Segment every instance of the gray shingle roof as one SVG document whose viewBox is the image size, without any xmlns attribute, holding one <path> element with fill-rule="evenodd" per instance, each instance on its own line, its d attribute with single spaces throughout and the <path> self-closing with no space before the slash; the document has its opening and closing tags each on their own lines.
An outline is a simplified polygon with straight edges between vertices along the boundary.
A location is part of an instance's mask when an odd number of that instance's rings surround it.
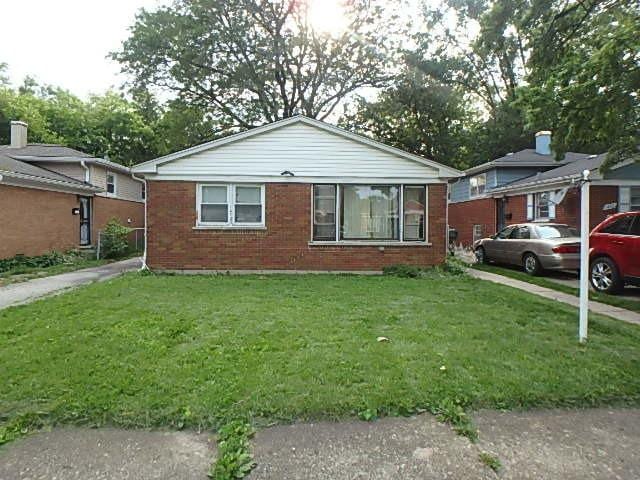
<svg viewBox="0 0 640 480">
<path fill-rule="evenodd" d="M 28 144 L 27 146 L 20 148 L 13 148 L 7 145 L 0 146 L 0 153 L 10 154 L 12 157 L 19 156 L 50 157 L 63 157 L 86 158 L 91 158 L 92 156 L 86 153 L 64 146 L 53 144 L 39 144 Z"/>
<path fill-rule="evenodd" d="M 592 171 L 599 168 L 606 158 L 606 154 L 594 155 L 590 155 L 574 154 L 582 157 L 553 169 L 545 171 L 529 177 L 515 181 L 495 190 L 504 191 L 530 185 L 551 182 L 555 180 L 561 180 L 573 177 L 579 176 L 584 170 L 588 170 Z"/>
<path fill-rule="evenodd" d="M 99 191 L 99 189 L 90 184 L 39 166 L 34 165 L 16 158 L 18 152 L 23 155 L 25 151 L 43 153 L 42 145 L 29 145 L 24 148 L 12 148 L 5 146 L 0 146 L 0 173 L 9 176 L 16 174 L 20 176 L 28 176 L 32 181 L 47 183 L 55 182 L 71 188 L 75 188 L 83 190 L 94 190 Z M 53 152 L 58 153 L 66 153 L 75 152 L 74 155 L 78 154 L 87 155 L 65 147 L 54 146 L 58 148 L 47 151 L 48 155 L 38 155 L 41 157 L 51 157 Z M 38 147 L 33 149 L 29 147 Z"/>
<path fill-rule="evenodd" d="M 526 149 L 512 153 L 483 164 L 472 167 L 464 172 L 467 174 L 478 173 L 493 168 L 501 166 L 512 167 L 530 167 L 534 166 L 547 167 L 552 167 L 572 162 L 583 159 L 588 158 L 590 154 L 584 154 L 572 152 L 567 152 L 565 156 L 561 161 L 557 161 L 554 155 L 545 155 L 537 153 L 534 149 Z"/>
</svg>

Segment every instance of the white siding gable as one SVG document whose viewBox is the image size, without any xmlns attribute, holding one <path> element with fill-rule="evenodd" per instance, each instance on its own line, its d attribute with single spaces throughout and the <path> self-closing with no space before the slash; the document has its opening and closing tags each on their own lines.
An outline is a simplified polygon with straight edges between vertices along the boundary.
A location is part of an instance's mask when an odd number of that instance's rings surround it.
<svg viewBox="0 0 640 480">
<path fill-rule="evenodd" d="M 143 165 L 133 170 L 145 173 L 146 178 L 162 180 L 229 181 L 267 181 L 280 182 L 284 181 L 301 182 L 338 181 L 355 183 L 359 181 L 371 181 L 440 182 L 440 165 L 412 159 L 405 155 L 371 145 L 305 122 L 293 122 L 257 134 L 219 145 L 213 142 L 210 147 L 163 162 L 158 162 L 150 167 Z M 291 171 L 296 177 L 281 176 L 284 171 Z"/>
</svg>

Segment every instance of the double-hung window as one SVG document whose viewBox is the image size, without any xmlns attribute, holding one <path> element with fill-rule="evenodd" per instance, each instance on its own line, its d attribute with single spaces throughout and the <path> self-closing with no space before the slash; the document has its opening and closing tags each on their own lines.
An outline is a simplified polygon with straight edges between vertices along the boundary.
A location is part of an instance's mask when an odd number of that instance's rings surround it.
<svg viewBox="0 0 640 480">
<path fill-rule="evenodd" d="M 550 218 L 550 192 L 541 192 L 536 194 L 535 199 L 535 220 L 545 220 Z"/>
<path fill-rule="evenodd" d="M 111 196 L 115 196 L 116 194 L 116 177 L 114 173 L 110 172 L 106 172 L 106 190 L 107 194 Z"/>
<path fill-rule="evenodd" d="M 238 184 L 236 185 L 199 185 L 197 195 L 198 226 L 209 227 L 264 227 L 265 221 L 264 185 L 250 185 Z"/>
<path fill-rule="evenodd" d="M 470 189 L 470 197 L 476 197 L 480 196 L 484 194 L 486 190 L 486 174 L 482 174 L 471 177 L 469 181 Z"/>
<path fill-rule="evenodd" d="M 375 241 L 391 242 L 396 241 L 415 242 L 426 241 L 426 186 L 408 185 L 314 185 L 313 196 L 313 241 Z"/>
</svg>

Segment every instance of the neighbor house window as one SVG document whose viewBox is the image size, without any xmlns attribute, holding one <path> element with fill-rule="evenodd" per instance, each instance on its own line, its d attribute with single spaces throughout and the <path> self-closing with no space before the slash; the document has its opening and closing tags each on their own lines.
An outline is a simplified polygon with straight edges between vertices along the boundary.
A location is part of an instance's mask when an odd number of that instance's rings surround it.
<svg viewBox="0 0 640 480">
<path fill-rule="evenodd" d="M 114 195 L 116 194 L 116 178 L 115 174 L 111 172 L 107 172 L 106 175 L 106 188 L 107 194 Z"/>
<path fill-rule="evenodd" d="M 544 219 L 550 219 L 550 192 L 540 192 L 535 195 L 535 220 Z"/>
<path fill-rule="evenodd" d="M 313 241 L 426 241 L 426 187 L 409 185 L 314 185 L 313 194 Z"/>
<path fill-rule="evenodd" d="M 470 197 L 475 197 L 480 196 L 484 194 L 486 190 L 486 174 L 480 174 L 482 175 L 477 175 L 470 178 Z"/>
<path fill-rule="evenodd" d="M 145 183 L 141 183 L 141 197 L 144 201 L 146 198 L 146 185 Z"/>
<path fill-rule="evenodd" d="M 198 224 L 202 226 L 211 226 L 230 227 L 234 226 L 247 227 L 265 226 L 264 218 L 265 214 L 264 185 L 199 185 L 197 197 Z"/>
<path fill-rule="evenodd" d="M 474 226 L 473 224 L 473 240 L 474 244 L 477 240 L 479 240 L 483 238 L 483 225 L 479 224 L 475 224 Z"/>
<path fill-rule="evenodd" d="M 640 211 L 640 187 L 630 187 L 630 211 Z"/>
</svg>

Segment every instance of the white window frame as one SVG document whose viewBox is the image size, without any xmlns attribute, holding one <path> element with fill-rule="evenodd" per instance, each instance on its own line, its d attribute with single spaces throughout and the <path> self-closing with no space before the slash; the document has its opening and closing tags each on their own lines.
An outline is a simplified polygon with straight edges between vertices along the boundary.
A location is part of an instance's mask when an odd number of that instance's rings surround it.
<svg viewBox="0 0 640 480">
<path fill-rule="evenodd" d="M 477 240 L 484 238 L 483 231 L 484 229 L 482 224 L 474 224 L 472 228 L 472 236 L 474 244 Z"/>
<path fill-rule="evenodd" d="M 245 184 L 241 183 L 233 184 L 209 183 L 197 184 L 196 199 L 196 228 L 233 229 L 261 229 L 266 228 L 266 215 L 265 184 Z M 261 206 L 261 222 L 255 223 L 235 222 L 236 200 L 236 187 L 251 187 L 260 188 Z M 227 196 L 227 222 L 205 222 L 201 221 L 202 192 L 204 187 L 221 187 L 226 188 Z"/>
<path fill-rule="evenodd" d="M 476 198 L 485 195 L 487 187 L 487 176 L 486 172 L 481 174 L 475 175 L 469 178 L 469 198 Z M 478 180 L 483 178 L 483 188 L 482 192 L 479 191 L 480 187 L 479 183 L 475 186 L 476 190 L 476 193 L 474 193 L 474 187 L 472 184 L 474 180 Z"/>
<path fill-rule="evenodd" d="M 549 191 L 545 191 L 543 192 L 538 192 L 534 194 L 534 220 L 539 221 L 543 221 L 550 220 L 552 217 L 551 212 L 552 214 L 552 202 L 553 192 Z M 546 194 L 547 196 L 547 216 L 540 216 L 539 213 L 540 204 L 539 200 L 540 196 Z"/>
<path fill-rule="evenodd" d="M 105 182 L 106 188 L 105 188 L 107 196 L 113 197 L 117 196 L 117 176 L 115 172 L 109 171 L 107 169 L 105 177 Z M 109 182 L 109 176 L 113 176 L 113 192 L 109 192 L 108 190 Z"/>
<path fill-rule="evenodd" d="M 311 189 L 311 235 L 310 244 L 323 245 L 333 244 L 354 245 L 395 245 L 410 246 L 431 245 L 429 241 L 429 185 L 425 184 L 364 183 L 356 185 L 363 186 L 393 186 L 399 188 L 399 239 L 395 240 L 387 240 L 353 239 L 345 240 L 341 239 L 341 204 L 343 195 L 342 191 L 344 186 L 352 185 L 354 184 L 314 183 Z M 314 240 L 315 208 L 314 185 L 336 185 L 336 216 L 335 240 Z M 425 209 L 424 240 L 404 240 L 404 190 L 406 186 L 411 187 L 423 187 L 425 192 Z"/>
</svg>

